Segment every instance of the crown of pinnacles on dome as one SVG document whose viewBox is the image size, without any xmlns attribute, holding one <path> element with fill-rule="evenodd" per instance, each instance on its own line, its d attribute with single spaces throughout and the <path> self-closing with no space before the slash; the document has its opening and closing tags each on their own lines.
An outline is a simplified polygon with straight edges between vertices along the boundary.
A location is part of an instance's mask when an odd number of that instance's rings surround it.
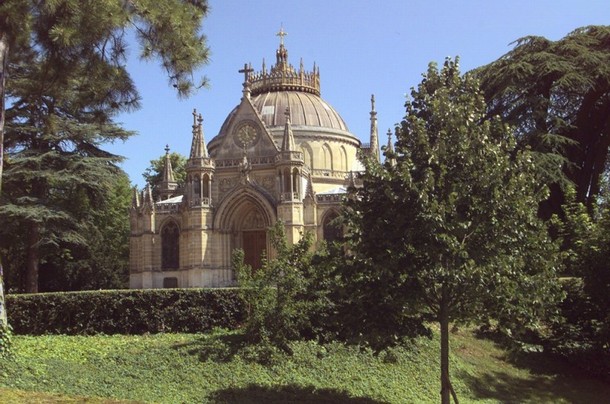
<svg viewBox="0 0 610 404">
<path fill-rule="evenodd" d="M 281 28 L 277 35 L 280 37 L 280 45 L 276 52 L 276 63 L 268 72 L 264 61 L 260 72 L 247 73 L 246 82 L 253 96 L 263 93 L 277 91 L 300 91 L 320 95 L 320 73 L 314 62 L 313 71 L 307 72 L 304 70 L 302 58 L 298 72 L 288 61 L 288 52 L 284 45 L 284 37 L 288 34 Z"/>
</svg>

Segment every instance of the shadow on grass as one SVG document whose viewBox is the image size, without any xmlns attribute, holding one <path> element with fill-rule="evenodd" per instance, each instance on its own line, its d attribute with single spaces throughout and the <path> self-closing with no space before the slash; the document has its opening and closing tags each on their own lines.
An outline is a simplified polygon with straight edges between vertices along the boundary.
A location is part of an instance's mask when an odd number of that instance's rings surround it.
<svg viewBox="0 0 610 404">
<path fill-rule="evenodd" d="M 610 394 L 610 386 L 602 381 L 589 376 L 567 365 L 563 360 L 552 355 L 540 352 L 530 352 L 526 353 L 510 354 L 502 359 L 516 367 L 527 370 L 529 375 L 522 377 L 502 371 L 494 371 L 481 375 L 473 375 L 462 372 L 459 376 L 471 389 L 475 397 L 483 399 L 492 399 L 504 403 L 542 402 L 546 403 L 555 402 L 561 400 L 572 403 L 585 403 L 604 402 Z"/>
<path fill-rule="evenodd" d="M 335 403 L 358 404 L 378 404 L 383 402 L 364 397 L 352 397 L 347 392 L 336 389 L 318 389 L 312 386 L 287 385 L 281 386 L 260 386 L 252 384 L 246 387 L 240 388 L 230 388 L 216 391 L 207 397 L 211 402 L 224 404 L 233 403 L 253 403 Z"/>
<path fill-rule="evenodd" d="M 196 341 L 185 344 L 176 344 L 173 349 L 182 349 L 186 348 L 187 352 L 191 355 L 197 355 L 201 361 L 205 361 L 210 360 L 218 363 L 229 362 L 246 346 L 247 342 L 243 334 L 234 332 L 222 332 L 218 333 L 206 334 Z"/>
</svg>

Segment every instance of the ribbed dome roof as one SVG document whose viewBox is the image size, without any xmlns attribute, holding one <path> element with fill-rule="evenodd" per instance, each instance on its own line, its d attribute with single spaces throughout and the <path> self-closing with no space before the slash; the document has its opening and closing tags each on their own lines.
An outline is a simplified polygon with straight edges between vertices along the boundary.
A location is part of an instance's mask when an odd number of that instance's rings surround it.
<svg viewBox="0 0 610 404">
<path fill-rule="evenodd" d="M 306 71 L 303 66 L 302 59 L 298 71 L 288 61 L 288 53 L 283 43 L 284 32 L 280 31 L 278 35 L 281 39 L 280 45 L 276 52 L 276 63 L 268 70 L 263 59 L 262 71 L 254 72 L 250 65 L 245 65 L 241 72 L 245 74 L 244 95 L 248 98 L 267 128 L 283 128 L 287 120 L 286 112 L 289 111 L 291 126 L 309 132 L 332 133 L 339 136 L 346 136 L 353 140 L 357 140 L 355 136 L 350 133 L 344 121 L 334 108 L 320 97 L 320 77 L 319 68 L 314 64 L 312 71 Z M 221 127 L 217 138 L 221 138 L 226 135 L 230 124 L 236 116 L 239 105 L 228 116 Z M 214 139 L 210 143 L 211 148 L 216 143 Z M 296 131 L 295 136 L 299 137 L 300 133 Z"/>
<path fill-rule="evenodd" d="M 295 126 L 301 125 L 348 131 L 348 129 L 344 121 L 334 108 L 317 95 L 298 91 L 281 91 L 263 93 L 253 97 L 252 103 L 261 116 L 265 124 L 269 127 L 284 126 L 286 122 L 286 110 L 289 109 L 290 113 L 291 124 Z"/>
</svg>

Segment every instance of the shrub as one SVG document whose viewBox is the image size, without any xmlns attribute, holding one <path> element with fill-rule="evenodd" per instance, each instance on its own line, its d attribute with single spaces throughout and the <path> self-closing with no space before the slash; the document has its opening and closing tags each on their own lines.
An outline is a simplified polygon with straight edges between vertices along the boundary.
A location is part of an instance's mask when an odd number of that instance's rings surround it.
<svg viewBox="0 0 610 404">
<path fill-rule="evenodd" d="M 0 324 L 0 358 L 10 357 L 12 350 L 11 327 L 10 325 L 4 325 Z"/>
<path fill-rule="evenodd" d="M 9 322 L 12 326 L 15 334 L 30 334 L 34 335 L 49 334 L 136 334 L 166 332 L 200 332 L 216 327 L 235 328 L 243 321 L 243 304 L 236 289 L 154 289 L 152 290 L 122 290 L 48 293 L 21 295 L 6 295 Z"/>
<path fill-rule="evenodd" d="M 566 297 L 560 306 L 562 320 L 554 323 L 552 327 L 552 336 L 548 342 L 550 349 L 566 358 L 571 363 L 593 375 L 600 376 L 606 380 L 610 380 L 610 321 L 610 316 L 606 310 L 602 309 L 586 294 L 583 280 L 577 278 L 564 279 L 562 285 L 566 293 Z"/>
<path fill-rule="evenodd" d="M 312 255 L 311 248 L 313 240 L 312 235 L 306 232 L 297 243 L 291 245 L 287 242 L 283 222 L 279 221 L 269 231 L 271 242 L 276 253 L 275 258 L 263 260 L 263 268 L 253 269 L 244 263 L 244 254 L 239 249 L 234 253 L 233 264 L 238 276 L 238 280 L 248 313 L 245 328 L 246 337 L 252 345 L 262 345 L 255 352 L 261 353 L 265 357 L 271 357 L 276 348 L 289 353 L 291 350 L 289 342 L 300 339 L 311 333 L 313 317 L 317 315 L 320 302 L 310 276 L 312 269 L 311 263 Z"/>
</svg>

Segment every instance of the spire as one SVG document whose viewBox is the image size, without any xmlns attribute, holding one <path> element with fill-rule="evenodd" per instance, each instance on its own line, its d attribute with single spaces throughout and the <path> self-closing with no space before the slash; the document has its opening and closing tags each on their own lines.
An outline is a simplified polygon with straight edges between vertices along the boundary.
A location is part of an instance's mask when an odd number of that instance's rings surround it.
<svg viewBox="0 0 610 404">
<path fill-rule="evenodd" d="M 314 202 L 315 203 L 316 202 L 315 193 L 313 189 L 313 182 L 311 172 L 309 172 L 308 175 L 307 181 L 306 196 L 310 196 Z"/>
<path fill-rule="evenodd" d="M 159 185 L 160 186 L 159 193 L 161 200 L 167 199 L 173 196 L 178 186 L 178 185 L 175 179 L 171 163 L 170 155 L 169 151 L 170 149 L 167 144 L 165 148 L 166 153 L 162 181 Z"/>
<path fill-rule="evenodd" d="M 349 174 L 349 187 L 355 188 L 356 186 L 356 179 L 353 171 L 350 171 Z"/>
<path fill-rule="evenodd" d="M 190 159 L 197 158 L 205 158 L 209 157 L 205 141 L 202 124 L 203 120 L 202 115 L 197 113 L 196 108 L 193 111 L 193 119 L 192 132 L 193 136 L 191 149 L 190 154 Z"/>
<path fill-rule="evenodd" d="M 131 205 L 132 203 L 132 208 L 138 208 L 141 206 L 140 201 L 139 192 L 136 185 L 132 189 L 132 198 Z"/>
<path fill-rule="evenodd" d="M 166 145 L 165 149 L 166 153 L 165 156 L 165 160 L 163 176 L 163 183 L 175 182 L 169 151 L 170 150 L 169 145 Z"/>
<path fill-rule="evenodd" d="M 286 121 L 282 145 L 282 152 L 291 151 L 295 151 L 295 143 L 293 134 L 291 126 L 290 115 L 290 110 L 288 106 L 285 111 Z"/>
<path fill-rule="evenodd" d="M 370 128 L 370 144 L 371 156 L 375 158 L 378 161 L 380 161 L 379 144 L 378 136 L 377 117 L 377 113 L 375 109 L 375 99 L 374 94 L 371 97 L 371 106 L 370 119 L 371 123 Z"/>
<path fill-rule="evenodd" d="M 152 209 L 154 205 L 153 200 L 152 193 L 152 189 L 150 183 L 148 183 L 143 191 L 143 206 Z"/>
<path fill-rule="evenodd" d="M 276 58 L 277 62 L 276 66 L 281 69 L 279 70 L 286 71 L 288 68 L 288 53 L 284 45 L 284 38 L 287 34 L 282 27 L 281 27 L 279 32 L 275 35 L 280 37 L 280 44 L 278 49 L 276 52 Z"/>
<path fill-rule="evenodd" d="M 396 165 L 396 161 L 393 155 L 394 154 L 394 150 L 392 140 L 392 134 L 391 129 L 388 129 L 387 135 L 388 137 L 388 142 L 385 153 L 386 155 L 386 160 L 388 160 L 391 166 L 395 166 Z"/>
</svg>

